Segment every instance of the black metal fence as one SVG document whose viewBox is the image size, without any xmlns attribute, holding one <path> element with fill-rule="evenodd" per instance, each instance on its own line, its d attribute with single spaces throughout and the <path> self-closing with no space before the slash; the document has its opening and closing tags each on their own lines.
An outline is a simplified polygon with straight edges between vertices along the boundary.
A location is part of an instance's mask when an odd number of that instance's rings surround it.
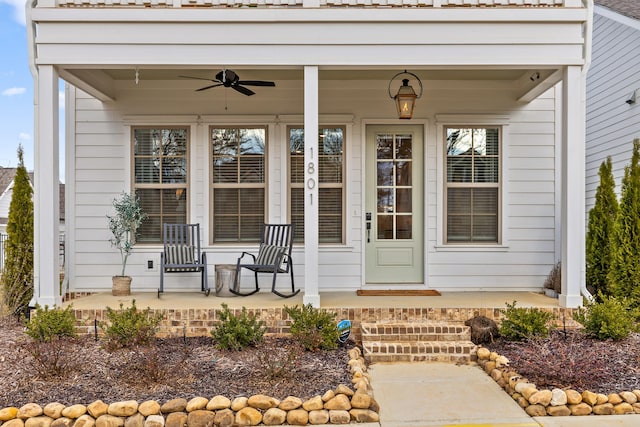
<svg viewBox="0 0 640 427">
<path fill-rule="evenodd" d="M 0 233 L 0 271 L 4 270 L 5 256 L 5 252 L 4 248 L 7 237 L 7 233 Z M 65 236 L 62 232 L 59 237 L 59 251 L 60 249 L 59 257 L 61 271 L 64 267 L 65 261 Z"/>
</svg>

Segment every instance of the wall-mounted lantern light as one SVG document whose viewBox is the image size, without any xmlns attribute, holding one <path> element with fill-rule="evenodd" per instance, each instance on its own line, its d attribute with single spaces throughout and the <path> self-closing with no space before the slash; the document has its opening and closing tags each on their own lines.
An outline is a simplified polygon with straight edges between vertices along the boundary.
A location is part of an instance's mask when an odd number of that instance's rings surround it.
<svg viewBox="0 0 640 427">
<path fill-rule="evenodd" d="M 414 74 L 405 70 L 393 76 L 389 83 L 388 89 L 389 97 L 395 100 L 398 116 L 401 119 L 411 119 L 413 114 L 415 104 L 415 100 L 420 98 L 423 93 L 423 88 L 422 83 L 418 77 Z M 403 76 L 406 78 L 402 78 L 402 84 L 395 95 L 392 95 L 391 90 L 391 86 L 394 80 L 399 76 Z M 414 77 L 412 78 L 418 82 L 420 90 L 418 95 L 409 83 L 411 79 L 407 77 Z"/>
</svg>

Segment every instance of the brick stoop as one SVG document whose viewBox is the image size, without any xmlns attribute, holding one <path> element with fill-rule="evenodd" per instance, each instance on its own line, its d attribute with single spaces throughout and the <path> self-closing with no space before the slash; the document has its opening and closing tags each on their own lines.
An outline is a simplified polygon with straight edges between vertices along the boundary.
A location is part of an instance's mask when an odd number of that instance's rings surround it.
<svg viewBox="0 0 640 427">
<path fill-rule="evenodd" d="M 476 359 L 476 345 L 470 341 L 470 328 L 465 325 L 427 321 L 423 322 L 393 322 L 361 323 L 363 352 L 366 360 L 371 363 L 380 362 L 439 362 L 466 363 Z"/>
</svg>

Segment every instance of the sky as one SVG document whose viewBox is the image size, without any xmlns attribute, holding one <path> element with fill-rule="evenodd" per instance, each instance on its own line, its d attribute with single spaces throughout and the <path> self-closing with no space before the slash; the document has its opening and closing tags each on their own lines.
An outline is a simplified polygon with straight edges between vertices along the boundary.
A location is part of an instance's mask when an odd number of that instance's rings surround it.
<svg viewBox="0 0 640 427">
<path fill-rule="evenodd" d="M 0 59 L 0 115 L 0 167 L 16 167 L 18 163 L 17 154 L 18 145 L 22 144 L 24 151 L 24 161 L 28 170 L 33 170 L 34 162 L 33 81 L 29 66 L 28 49 L 25 21 L 25 0 L 0 0 Z M 61 104 L 64 104 L 63 87 L 61 85 Z M 63 153 L 63 139 L 60 139 L 60 152 Z M 64 163 L 62 157 L 60 167 L 63 176 Z M 60 116 L 62 120 L 64 111 L 60 109 Z"/>
</svg>

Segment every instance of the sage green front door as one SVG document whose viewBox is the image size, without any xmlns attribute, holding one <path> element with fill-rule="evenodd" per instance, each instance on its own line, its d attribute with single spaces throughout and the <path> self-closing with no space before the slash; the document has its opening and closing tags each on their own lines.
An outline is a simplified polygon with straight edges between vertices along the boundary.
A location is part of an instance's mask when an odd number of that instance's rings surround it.
<svg viewBox="0 0 640 427">
<path fill-rule="evenodd" d="M 366 204 L 365 227 L 366 263 L 365 276 L 366 284 L 382 284 L 397 285 L 400 289 L 403 284 L 424 284 L 424 248 L 423 213 L 424 209 L 423 190 L 423 127 L 418 125 L 368 125 L 366 135 Z"/>
</svg>

